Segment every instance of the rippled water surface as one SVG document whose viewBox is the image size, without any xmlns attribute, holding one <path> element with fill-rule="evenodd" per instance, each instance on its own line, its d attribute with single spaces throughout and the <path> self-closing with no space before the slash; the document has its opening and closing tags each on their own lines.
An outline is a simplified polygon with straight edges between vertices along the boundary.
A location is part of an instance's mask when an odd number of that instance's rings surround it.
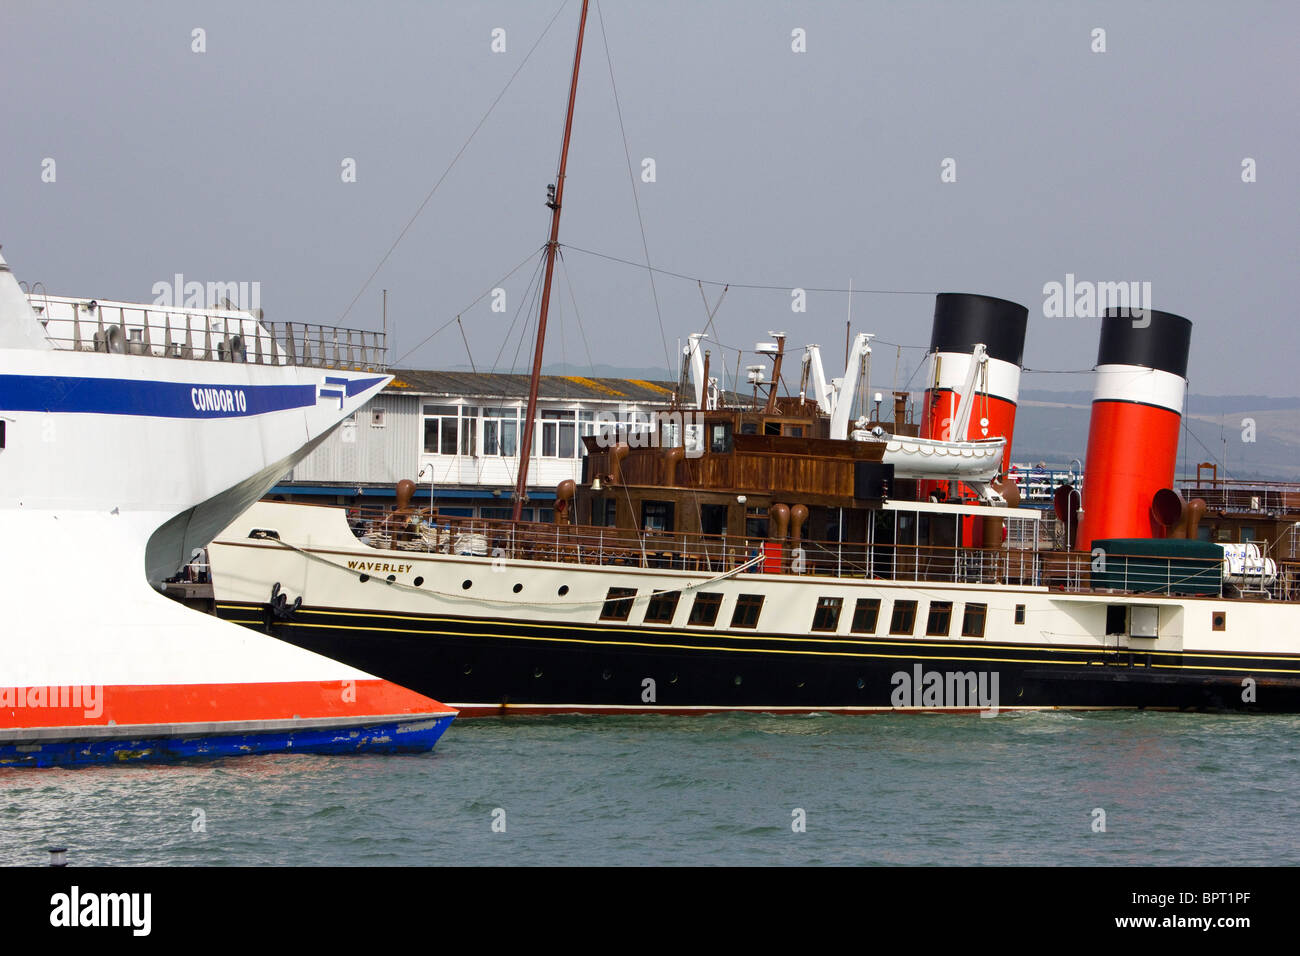
<svg viewBox="0 0 1300 956">
<path fill-rule="evenodd" d="M 513 718 L 456 721 L 431 755 L 392 757 L 269 756 L 156 767 L 0 771 L 0 864 L 44 864 L 50 845 L 66 845 L 73 865 L 378 864 L 1300 864 L 1300 718 L 1150 714 L 1046 714 L 981 718 L 907 715 L 866 717 L 784 716 Z"/>
</svg>

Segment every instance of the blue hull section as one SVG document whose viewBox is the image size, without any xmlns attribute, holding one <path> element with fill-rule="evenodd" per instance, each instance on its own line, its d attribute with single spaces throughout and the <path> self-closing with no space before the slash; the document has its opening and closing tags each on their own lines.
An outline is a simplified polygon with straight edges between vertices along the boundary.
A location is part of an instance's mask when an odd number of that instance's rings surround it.
<svg viewBox="0 0 1300 956">
<path fill-rule="evenodd" d="M 455 717 L 448 715 L 348 728 L 287 730 L 240 734 L 80 740 L 22 744 L 0 743 L 0 767 L 23 767 L 28 768 L 164 762 L 276 753 L 345 754 L 386 754 L 427 752 L 432 749 Z"/>
</svg>

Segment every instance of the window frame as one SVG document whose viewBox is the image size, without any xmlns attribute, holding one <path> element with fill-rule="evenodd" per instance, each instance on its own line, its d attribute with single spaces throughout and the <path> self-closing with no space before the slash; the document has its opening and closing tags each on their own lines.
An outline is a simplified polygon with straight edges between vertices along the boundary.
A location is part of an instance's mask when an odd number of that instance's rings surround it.
<svg viewBox="0 0 1300 956">
<path fill-rule="evenodd" d="M 818 598 L 815 608 L 810 632 L 817 633 L 833 633 L 837 632 L 843 608 L 843 598 L 839 596 L 827 596 L 823 595 Z"/>
<path fill-rule="evenodd" d="M 655 590 L 649 598 L 643 618 L 643 623 L 652 624 L 671 625 L 676 615 L 680 600 L 681 591 L 675 590 Z"/>
<path fill-rule="evenodd" d="M 730 628 L 756 629 L 760 619 L 766 596 L 762 594 L 739 594 L 732 612 Z M 742 621 L 742 610 L 745 614 Z"/>
<path fill-rule="evenodd" d="M 896 600 L 892 603 L 889 635 L 895 636 L 913 636 L 915 630 L 918 605 L 918 600 Z M 908 617 L 906 630 L 902 629 L 899 625 L 899 613 L 906 613 Z"/>
<path fill-rule="evenodd" d="M 988 607 L 987 603 L 971 602 L 966 602 L 963 607 L 961 636 L 969 638 L 983 638 L 986 632 Z M 975 633 L 971 621 L 978 619 L 978 629 Z"/>
<path fill-rule="evenodd" d="M 948 637 L 951 632 L 954 605 L 954 601 L 931 600 L 928 605 L 925 637 Z M 946 616 L 942 631 L 936 627 L 936 614 Z"/>
<path fill-rule="evenodd" d="M 626 622 L 629 618 L 639 591 L 635 588 L 609 587 L 599 619 L 604 622 Z M 621 606 L 625 605 L 625 609 L 620 613 Z"/>
<path fill-rule="evenodd" d="M 878 627 L 881 607 L 881 598 L 860 598 L 855 599 L 854 611 L 850 626 L 850 633 L 874 635 Z M 864 627 L 861 619 L 870 608 L 871 615 L 869 627 Z"/>
<path fill-rule="evenodd" d="M 723 597 L 722 592 L 711 592 L 701 591 L 696 594 L 686 621 L 687 626 L 710 627 L 715 626 L 722 605 Z M 703 619 L 707 614 L 708 620 Z"/>
</svg>

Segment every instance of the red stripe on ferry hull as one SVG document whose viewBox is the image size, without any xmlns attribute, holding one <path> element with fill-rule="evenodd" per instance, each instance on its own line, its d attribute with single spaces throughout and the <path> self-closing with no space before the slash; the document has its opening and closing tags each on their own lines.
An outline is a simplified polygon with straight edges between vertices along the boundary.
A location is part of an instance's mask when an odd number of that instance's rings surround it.
<svg viewBox="0 0 1300 956">
<path fill-rule="evenodd" d="M 0 730 L 76 727 L 202 724 L 248 721 L 327 720 L 345 722 L 368 720 L 376 716 L 442 716 L 456 713 L 453 708 L 384 680 L 369 679 L 353 681 L 147 685 L 35 687 L 0 687 Z"/>
<path fill-rule="evenodd" d="M 1124 401 L 1098 400 L 1093 403 L 1085 463 L 1088 485 L 1079 537 L 1079 550 L 1089 550 L 1093 540 L 1117 538 L 1145 538 L 1162 536 L 1162 530 L 1152 521 L 1150 511 L 1155 492 L 1172 485 L 1176 465 L 1181 415 L 1166 408 Z"/>
</svg>

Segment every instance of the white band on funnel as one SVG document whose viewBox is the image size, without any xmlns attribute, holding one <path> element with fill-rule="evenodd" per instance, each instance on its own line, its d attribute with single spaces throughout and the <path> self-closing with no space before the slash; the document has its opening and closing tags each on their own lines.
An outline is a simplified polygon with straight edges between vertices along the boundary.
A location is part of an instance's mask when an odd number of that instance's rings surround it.
<svg viewBox="0 0 1300 956">
<path fill-rule="evenodd" d="M 1146 367 L 1122 365 L 1102 365 L 1097 367 L 1094 401 L 1105 400 L 1139 403 L 1161 407 L 1181 415 L 1186 386 L 1186 380 L 1176 374 Z"/>
<path fill-rule="evenodd" d="M 937 352 L 931 356 L 931 363 L 938 362 L 939 367 L 937 384 L 932 363 L 929 381 L 929 388 L 961 390 L 965 385 L 969 377 L 972 356 L 968 353 Z M 1021 368 L 1012 363 L 989 357 L 987 364 L 987 394 L 1014 403 L 1018 401 Z"/>
</svg>

